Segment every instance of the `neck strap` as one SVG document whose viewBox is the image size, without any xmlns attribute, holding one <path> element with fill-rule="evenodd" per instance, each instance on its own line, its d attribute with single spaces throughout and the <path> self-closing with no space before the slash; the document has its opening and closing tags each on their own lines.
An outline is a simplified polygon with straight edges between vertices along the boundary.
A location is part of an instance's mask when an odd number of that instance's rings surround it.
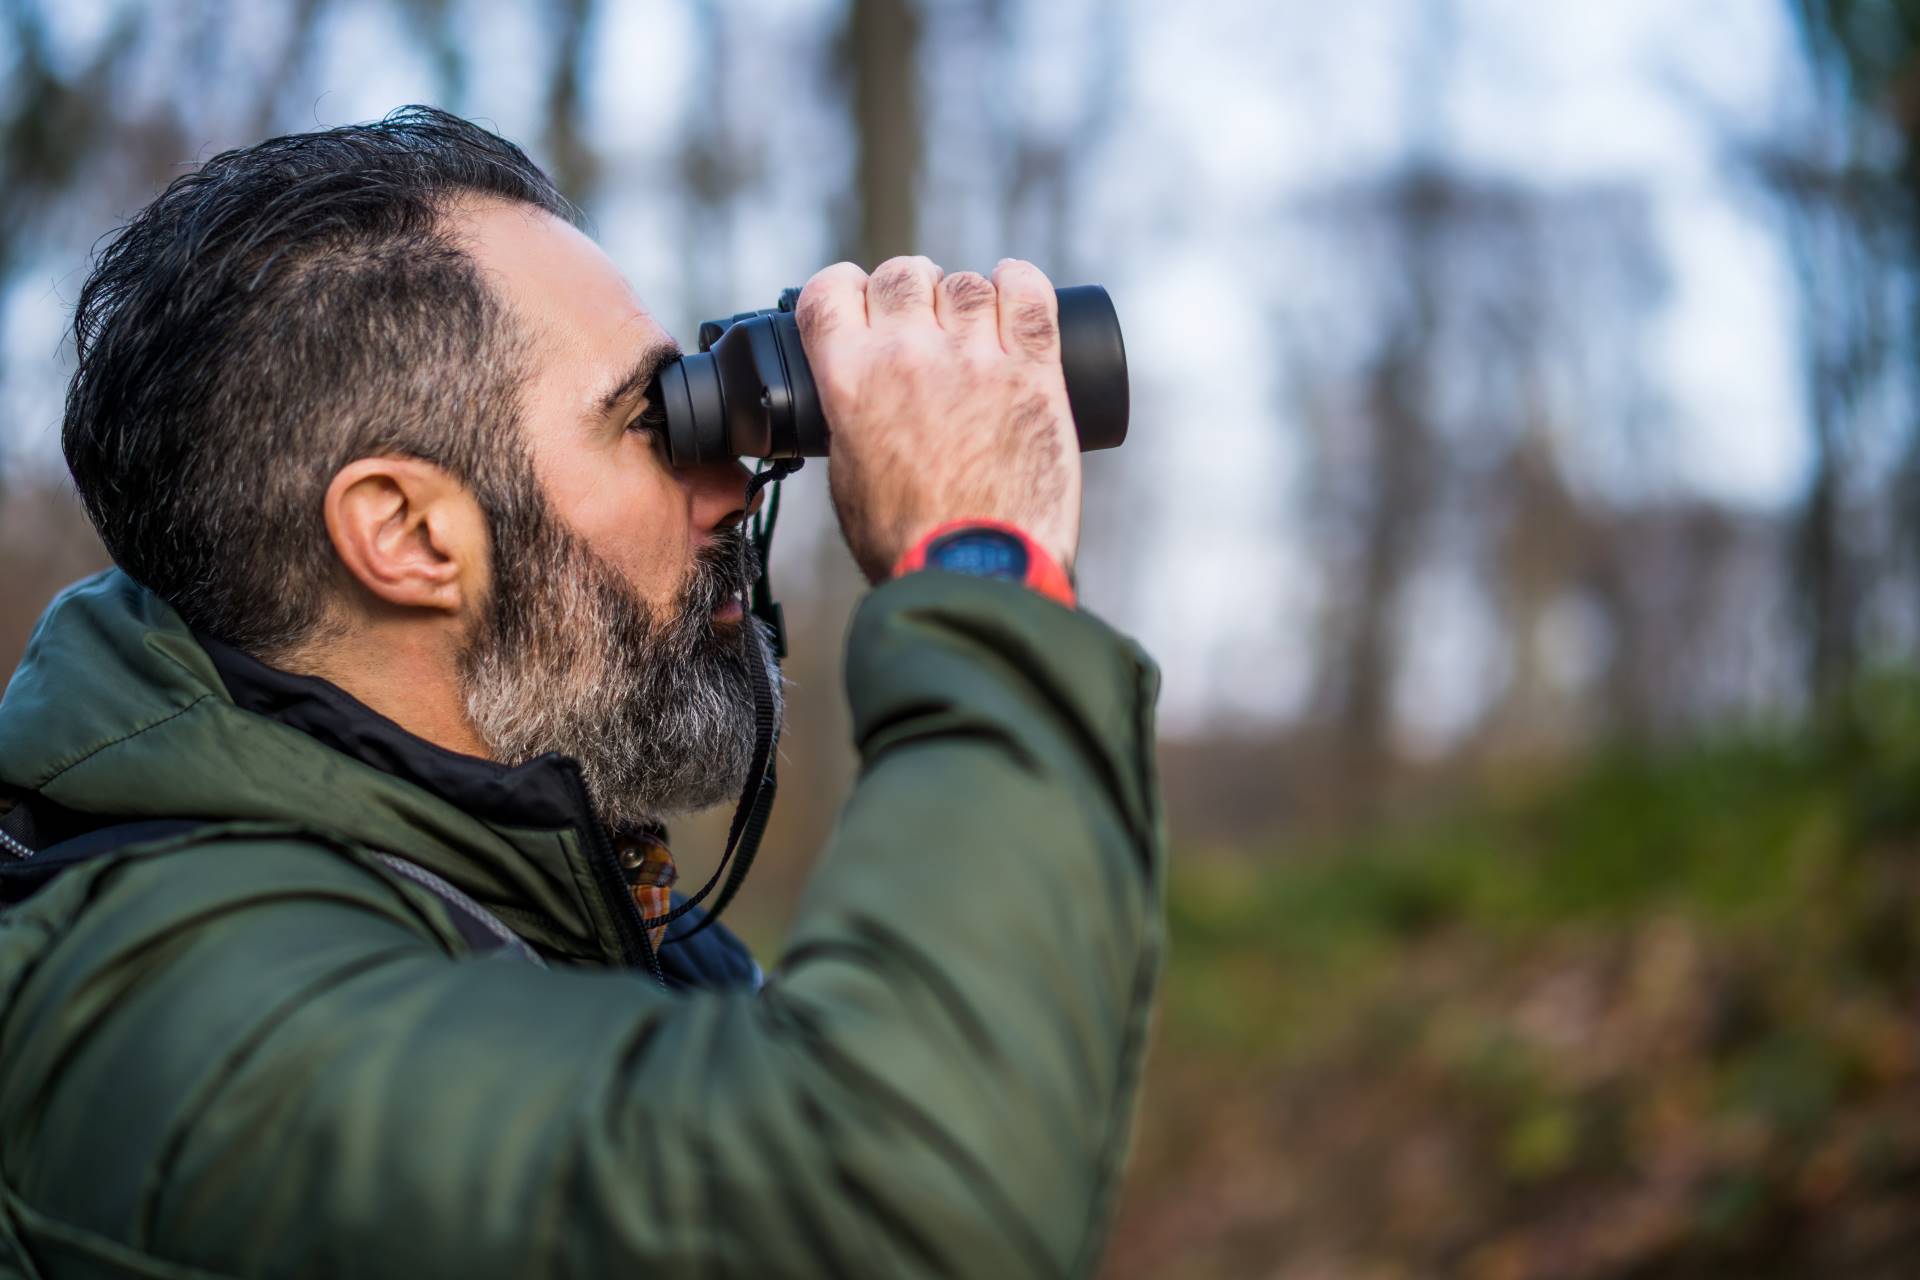
<svg viewBox="0 0 1920 1280">
<path fill-rule="evenodd" d="M 801 459 L 782 459 L 762 466 L 747 487 L 749 506 L 762 488 L 771 488 L 766 501 L 753 517 L 748 533 L 757 554 L 759 572 L 742 604 L 765 628 L 749 628 L 752 652 L 749 668 L 755 706 L 756 740 L 746 783 L 730 824 L 726 848 L 708 881 L 699 891 L 672 909 L 643 923 L 649 929 L 677 920 L 719 888 L 719 893 L 700 921 L 678 934 L 667 934 L 662 947 L 690 939 L 713 923 L 735 896 L 750 869 L 770 815 L 777 788 L 776 764 L 779 729 L 773 683 L 779 679 L 779 662 L 787 653 L 783 611 L 772 597 L 769 576 L 771 543 L 780 508 L 780 481 L 803 465 Z"/>
</svg>

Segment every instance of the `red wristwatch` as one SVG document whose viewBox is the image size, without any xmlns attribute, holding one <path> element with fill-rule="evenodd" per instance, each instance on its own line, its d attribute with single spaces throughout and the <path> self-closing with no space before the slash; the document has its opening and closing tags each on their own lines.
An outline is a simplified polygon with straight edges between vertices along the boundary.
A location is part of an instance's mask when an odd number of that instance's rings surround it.
<svg viewBox="0 0 1920 1280">
<path fill-rule="evenodd" d="M 956 520 L 936 526 L 897 561 L 891 575 L 896 578 L 925 568 L 1016 581 L 1068 608 L 1077 607 L 1076 594 L 1071 580 L 1056 560 L 1017 526 L 995 520 Z"/>
</svg>

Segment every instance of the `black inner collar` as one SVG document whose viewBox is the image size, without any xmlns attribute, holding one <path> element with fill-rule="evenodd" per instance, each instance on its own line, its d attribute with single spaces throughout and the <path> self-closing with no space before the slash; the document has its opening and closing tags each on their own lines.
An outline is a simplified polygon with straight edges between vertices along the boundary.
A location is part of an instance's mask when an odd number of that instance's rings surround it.
<svg viewBox="0 0 1920 1280">
<path fill-rule="evenodd" d="M 284 672 L 217 640 L 196 635 L 237 706 L 300 730 L 325 745 L 381 771 L 418 786 L 477 817 L 505 825 L 555 828 L 582 826 L 593 818 L 582 810 L 564 757 L 551 753 L 514 767 L 450 751 L 413 735 L 323 679 Z"/>
</svg>

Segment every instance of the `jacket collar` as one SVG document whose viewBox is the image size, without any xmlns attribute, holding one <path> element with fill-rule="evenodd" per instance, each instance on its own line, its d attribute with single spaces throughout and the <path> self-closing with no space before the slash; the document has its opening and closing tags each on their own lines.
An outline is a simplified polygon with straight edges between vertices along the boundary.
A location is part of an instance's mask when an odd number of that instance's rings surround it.
<svg viewBox="0 0 1920 1280">
<path fill-rule="evenodd" d="M 236 707 L 299 731 L 322 745 L 409 784 L 484 822 L 510 828 L 549 828 L 570 831 L 579 852 L 589 863 L 589 878 L 615 926 L 601 948 L 628 965 L 639 963 L 637 924 L 629 920 L 626 885 L 614 860 L 612 839 L 591 806 L 577 764 L 569 757 L 550 752 L 515 767 L 445 749 L 414 735 L 325 679 L 285 672 L 215 638 L 195 635 Z M 665 841 L 663 828 L 650 833 Z"/>
<path fill-rule="evenodd" d="M 514 825 L 587 828 L 597 821 L 573 785 L 568 759 L 551 753 L 514 767 L 444 749 L 414 735 L 324 679 L 282 671 L 220 641 L 196 634 L 236 706 L 301 731 L 332 749 L 417 786 L 483 820 Z"/>
<path fill-rule="evenodd" d="M 116 569 L 72 586 L 50 605 L 0 700 L 0 790 L 39 797 L 89 827 L 146 819 L 284 823 L 395 854 L 440 875 L 501 916 L 547 953 L 586 963 L 632 965 L 644 958 L 637 917 L 608 834 L 593 812 L 577 762 L 555 754 L 511 768 L 433 748 L 326 682 L 283 672 L 195 635 L 167 604 Z"/>
</svg>

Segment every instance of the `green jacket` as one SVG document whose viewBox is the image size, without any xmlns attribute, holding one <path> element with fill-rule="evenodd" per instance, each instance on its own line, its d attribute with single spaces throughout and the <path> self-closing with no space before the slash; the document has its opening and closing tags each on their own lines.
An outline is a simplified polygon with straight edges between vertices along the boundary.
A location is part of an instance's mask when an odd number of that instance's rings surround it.
<svg viewBox="0 0 1920 1280">
<path fill-rule="evenodd" d="M 220 825 L 119 852 L 69 871 L 0 919 L 0 1277 L 505 1276 L 1077 1275 L 1096 1266 L 1127 1137 L 1160 947 L 1163 847 L 1151 750 L 1155 673 L 1139 652 L 1098 622 L 1002 582 L 923 572 L 879 588 L 858 610 L 848 642 L 847 683 L 862 771 L 796 915 L 785 953 L 760 990 L 671 992 L 634 964 L 633 924 L 572 762 L 552 756 L 510 770 L 427 746 L 317 680 L 234 690 L 236 656 L 200 643 L 165 604 L 115 571 L 72 587 L 51 606 L 0 703 L 0 785 L 78 820 L 197 817 Z M 445 900 L 388 868 L 381 850 L 436 873 L 512 925 L 548 963 L 470 952 Z"/>
</svg>

